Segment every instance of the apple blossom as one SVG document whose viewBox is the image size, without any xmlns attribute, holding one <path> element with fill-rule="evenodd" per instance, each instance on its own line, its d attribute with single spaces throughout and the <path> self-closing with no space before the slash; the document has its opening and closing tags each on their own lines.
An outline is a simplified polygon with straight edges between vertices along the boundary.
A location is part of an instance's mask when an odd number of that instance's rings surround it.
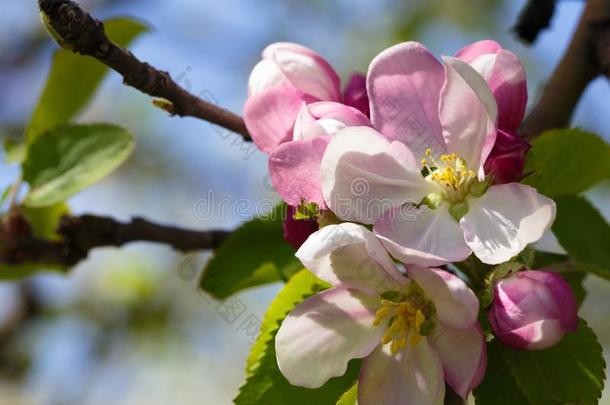
<svg viewBox="0 0 610 405">
<path fill-rule="evenodd" d="M 494 300 L 488 315 L 494 334 L 502 343 L 518 349 L 537 350 L 548 348 L 559 342 L 567 332 L 575 332 L 578 326 L 577 305 L 569 284 L 559 275 L 554 273 L 534 270 L 519 271 L 497 282 L 494 287 Z"/>
<path fill-rule="evenodd" d="M 262 54 L 262 59 L 251 72 L 248 85 L 249 96 L 244 108 L 244 117 L 246 125 L 259 149 L 265 152 L 270 152 L 278 145 L 292 138 L 293 125 L 303 102 L 326 101 L 340 101 L 340 79 L 330 64 L 316 52 L 299 44 L 289 43 L 274 43 L 265 48 Z"/>
<path fill-rule="evenodd" d="M 309 298 L 295 308 L 284 320 L 276 336 L 275 345 L 279 369 L 291 384 L 311 388 L 321 387 L 328 379 L 345 374 L 350 359 L 362 358 L 358 387 L 358 404 L 442 404 L 446 382 L 464 399 L 483 377 L 487 360 L 484 338 L 477 319 L 479 305 L 477 298 L 462 280 L 444 270 L 407 266 L 407 277 L 400 272 L 377 238 L 363 226 L 351 223 L 325 226 L 309 238 L 296 254 L 305 266 L 333 287 Z"/>
<path fill-rule="evenodd" d="M 555 203 L 528 186 L 515 183 L 492 185 L 492 177 L 485 172 L 484 165 L 496 141 L 497 106 L 490 88 L 480 74 L 461 59 L 444 57 L 444 68 L 425 47 L 413 41 L 394 46 L 384 51 L 372 61 L 367 78 L 373 128 L 349 127 L 338 132 L 330 141 L 322 160 L 321 171 L 323 196 L 329 208 L 342 220 L 373 224 L 373 230 L 394 257 L 406 263 L 432 266 L 466 259 L 472 251 L 481 261 L 490 264 L 502 263 L 519 253 L 526 245 L 537 241 L 550 226 L 555 216 Z"/>
</svg>

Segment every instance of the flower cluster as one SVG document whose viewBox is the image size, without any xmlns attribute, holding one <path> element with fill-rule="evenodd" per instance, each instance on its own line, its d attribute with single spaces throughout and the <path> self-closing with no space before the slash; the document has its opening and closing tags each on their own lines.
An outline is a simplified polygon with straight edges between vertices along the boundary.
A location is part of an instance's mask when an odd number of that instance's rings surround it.
<svg viewBox="0 0 610 405">
<path fill-rule="evenodd" d="M 387 49 L 374 58 L 366 75 L 354 74 L 342 93 L 339 77 L 329 63 L 317 53 L 298 44 L 276 43 L 267 47 L 251 75 L 244 120 L 257 146 L 268 155 L 272 185 L 294 212 L 303 207 L 314 207 L 318 217 L 287 220 L 284 235 L 298 250 L 296 255 L 308 269 L 333 286 L 298 305 L 284 321 L 275 339 L 279 370 L 292 384 L 312 388 L 319 387 L 332 377 L 344 375 L 349 359 L 362 359 L 358 392 L 361 405 L 382 403 L 437 404 L 444 399 L 445 382 L 463 398 L 482 380 L 487 362 L 485 337 L 478 321 L 479 302 L 475 293 L 450 269 L 473 254 L 483 264 L 496 265 L 510 261 L 528 245 L 539 240 L 555 219 L 555 202 L 520 182 L 523 177 L 524 161 L 529 146 L 516 132 L 523 118 L 527 97 L 525 73 L 519 58 L 493 41 L 481 41 L 463 48 L 453 57 L 435 58 L 423 45 L 409 41 Z M 565 333 L 576 329 L 576 305 L 568 284 L 559 276 L 541 271 L 528 270 L 513 273 L 493 285 L 494 300 L 488 314 L 493 333 L 501 342 L 519 349 L 542 349 L 557 343 Z"/>
</svg>

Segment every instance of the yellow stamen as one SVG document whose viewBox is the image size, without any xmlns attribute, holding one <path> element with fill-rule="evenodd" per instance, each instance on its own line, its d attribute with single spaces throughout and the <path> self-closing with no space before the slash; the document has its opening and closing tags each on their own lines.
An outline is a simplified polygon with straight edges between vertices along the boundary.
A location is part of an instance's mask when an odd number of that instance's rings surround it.
<svg viewBox="0 0 610 405">
<path fill-rule="evenodd" d="M 390 351 L 394 354 L 405 347 L 408 342 L 412 345 L 418 344 L 421 339 L 421 329 L 426 319 L 425 315 L 418 306 L 408 301 L 396 302 L 383 299 L 381 301 L 382 307 L 377 312 L 373 322 L 374 326 L 380 325 L 383 320 L 389 319 L 389 324 L 381 340 L 382 344 L 390 344 Z"/>
</svg>

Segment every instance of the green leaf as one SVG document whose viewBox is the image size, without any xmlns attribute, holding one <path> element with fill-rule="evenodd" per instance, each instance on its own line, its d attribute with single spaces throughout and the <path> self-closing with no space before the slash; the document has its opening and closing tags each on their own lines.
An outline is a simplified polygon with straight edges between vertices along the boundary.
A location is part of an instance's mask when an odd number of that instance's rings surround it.
<svg viewBox="0 0 610 405">
<path fill-rule="evenodd" d="M 572 260 L 579 264 L 574 266 L 576 271 L 580 269 L 610 280 L 610 250 L 607 245 L 610 240 L 610 227 L 601 214 L 584 198 L 575 196 L 565 196 L 556 199 L 557 207 L 557 216 L 552 229 L 560 244 L 569 254 Z"/>
<path fill-rule="evenodd" d="M 25 199 L 24 204 L 31 207 L 40 207 L 53 205 L 63 201 L 85 188 L 104 178 L 120 165 L 131 154 L 133 147 L 132 135 L 126 130 L 117 126 L 106 124 L 92 124 L 57 127 L 36 138 L 30 146 L 27 157 L 23 164 L 23 177 L 30 185 L 30 189 Z"/>
<path fill-rule="evenodd" d="M 57 240 L 61 237 L 56 232 L 59 225 L 59 222 L 62 216 L 69 214 L 70 210 L 66 203 L 59 203 L 51 206 L 36 208 L 38 207 L 21 207 L 22 212 L 31 225 L 35 237 L 43 239 L 53 240 Z"/>
<path fill-rule="evenodd" d="M 358 399 L 358 387 L 357 383 L 353 383 L 355 384 L 347 391 L 343 394 L 337 402 L 336 405 L 355 405 Z"/>
<path fill-rule="evenodd" d="M 502 352 L 506 349 L 495 339 L 488 344 L 488 364 L 484 379 L 478 387 L 473 392 L 477 405 L 534 405 L 529 402 L 517 385 L 504 358 Z"/>
<path fill-rule="evenodd" d="M 610 177 L 610 146 L 603 141 L 599 136 L 579 129 L 560 129 L 546 132 L 532 142 L 532 148 L 526 161 L 526 172 L 534 172 L 523 181 L 534 187 L 541 193 L 552 198 L 565 195 L 577 194 Z"/>
<path fill-rule="evenodd" d="M 0 264 L 0 280 L 5 281 L 14 281 L 28 278 L 39 273 L 48 272 L 53 272 L 62 273 L 67 272 L 68 269 L 57 265 L 25 264 L 17 265 L 12 265 Z"/>
<path fill-rule="evenodd" d="M 539 351 L 530 351 L 516 350 L 503 347 L 502 353 L 505 360 L 517 385 L 533 405 L 550 405 L 571 403 L 590 404 L 597 404 L 603 390 L 605 375 L 605 363 L 601 347 L 593 331 L 581 320 L 577 332 L 567 334 L 560 343 L 548 349 Z"/>
<path fill-rule="evenodd" d="M 5 159 L 6 163 L 11 164 L 22 162 L 25 157 L 27 149 L 25 144 L 9 138 L 6 138 L 4 142 Z"/>
<path fill-rule="evenodd" d="M 101 63 L 91 58 L 75 54 L 68 50 L 60 49 L 55 54 L 50 72 L 44 89 L 26 130 L 26 139 L 30 143 L 43 133 L 59 125 L 65 124 L 72 120 L 90 101 L 94 95 L 97 88 L 109 69 Z M 117 18 L 105 22 L 106 32 L 111 40 L 124 48 L 147 29 L 142 23 L 126 18 Z"/>
<path fill-rule="evenodd" d="M 281 204 L 268 215 L 254 219 L 242 225 L 228 237 L 221 247 L 217 249 L 204 271 L 200 284 L 201 288 L 210 293 L 218 299 L 223 299 L 246 288 L 282 280 L 302 266 L 294 255 L 294 249 L 283 239 L 283 221 L 285 210 L 285 205 Z"/>
<path fill-rule="evenodd" d="M 234 401 L 235 405 L 274 404 L 323 404 L 334 405 L 353 384 L 357 377 L 359 362 L 353 360 L 348 367 L 348 370 L 344 376 L 332 379 L 319 389 L 309 389 L 290 385 L 280 372 L 277 366 L 274 339 L 282 319 L 299 303 L 309 296 L 325 288 L 327 284 L 318 279 L 307 270 L 302 270 L 292 277 L 271 304 L 264 318 L 259 336 L 248 359 L 248 376 Z"/>
</svg>

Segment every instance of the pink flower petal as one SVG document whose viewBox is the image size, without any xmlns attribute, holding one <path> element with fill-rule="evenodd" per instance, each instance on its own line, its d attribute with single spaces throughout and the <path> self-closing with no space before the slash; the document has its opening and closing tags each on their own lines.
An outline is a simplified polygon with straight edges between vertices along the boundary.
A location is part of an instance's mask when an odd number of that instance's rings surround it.
<svg viewBox="0 0 610 405">
<path fill-rule="evenodd" d="M 307 105 L 303 105 L 295 124 L 294 135 L 294 140 L 304 139 L 327 135 L 333 135 L 341 129 L 350 126 L 371 126 L 370 120 L 358 110 L 340 103 L 332 102 L 317 102 Z"/>
<path fill-rule="evenodd" d="M 444 57 L 446 80 L 441 92 L 440 109 L 440 119 L 448 152 L 456 153 L 465 160 L 468 166 L 478 173 L 480 179 L 484 178 L 483 165 L 495 143 L 497 108 L 492 93 L 483 78 L 471 66 L 456 58 Z"/>
<path fill-rule="evenodd" d="M 522 181 L 526 155 L 529 150 L 531 145 L 524 140 L 515 132 L 507 132 L 499 129 L 494 146 L 484 165 L 485 173 L 492 176 L 495 184 L 502 184 Z"/>
<path fill-rule="evenodd" d="M 263 57 L 273 61 L 282 72 L 293 87 L 297 88 L 303 92 L 321 100 L 330 101 L 340 101 L 340 79 L 330 64 L 322 57 L 312 50 L 301 45 L 290 43 L 276 43 L 267 47 L 263 52 Z"/>
<path fill-rule="evenodd" d="M 523 120 L 527 99 L 527 90 L 525 69 L 516 55 L 509 51 L 503 49 L 497 42 L 487 40 L 475 43 L 462 49 L 456 56 L 473 66 L 486 80 L 496 100 L 498 107 L 498 128 L 509 131 L 516 131 Z"/>
<path fill-rule="evenodd" d="M 565 279 L 560 275 L 552 272 L 531 270 L 518 273 L 523 276 L 532 279 L 545 286 L 551 293 L 557 304 L 557 315 L 563 327 L 570 332 L 575 332 L 578 327 L 578 317 L 577 313 L 578 307 L 572 289 Z"/>
<path fill-rule="evenodd" d="M 265 90 L 248 98 L 244 108 L 244 119 L 247 127 L 256 145 L 263 151 L 269 153 L 280 144 L 292 139 L 293 126 L 300 109 L 303 102 L 310 102 L 314 101 L 311 97 L 292 87 L 288 86 L 275 86 Z"/>
<path fill-rule="evenodd" d="M 300 259 L 304 266 L 313 272 L 316 276 L 333 285 L 346 285 L 372 293 L 377 292 L 381 294 L 386 291 L 392 290 L 397 291 L 408 281 L 398 270 L 394 263 L 377 238 L 365 227 L 352 223 L 343 223 L 338 225 L 329 225 L 312 234 L 296 253 L 296 257 Z"/>
<path fill-rule="evenodd" d="M 431 268 L 425 268 L 411 265 L 407 267 L 407 274 L 413 280 L 424 290 L 426 297 L 434 303 L 437 313 L 439 319 L 443 324 L 456 329 L 463 330 L 471 327 L 476 323 L 478 315 L 479 303 L 477 297 L 461 279 L 444 270 Z"/>
<path fill-rule="evenodd" d="M 442 366 L 438 356 L 428 343 L 425 337 L 415 346 L 410 345 L 393 356 L 387 345 L 379 346 L 368 356 L 362 362 L 358 385 L 358 405 L 398 404 L 419 405 L 440 405 L 444 403 L 445 389 Z"/>
<path fill-rule="evenodd" d="M 494 334 L 504 344 L 517 349 L 530 350 L 542 350 L 550 347 L 558 343 L 563 337 L 565 332 L 558 320 L 541 320 L 528 324 L 521 328 L 504 332 L 494 330 Z M 494 321 L 490 317 L 490 323 L 494 326 Z"/>
<path fill-rule="evenodd" d="M 470 255 L 471 251 L 464 241 L 464 237 L 459 225 L 449 213 L 447 203 L 433 210 L 424 205 L 417 209 L 407 205 L 393 210 L 387 211 L 385 215 L 375 223 L 373 230 L 390 254 L 404 263 L 411 263 L 423 266 L 432 266 L 464 260 Z"/>
<path fill-rule="evenodd" d="M 374 58 L 370 66 L 367 81 L 371 110 L 371 122 L 389 140 L 398 140 L 408 145 L 418 159 L 423 157 L 425 149 L 429 148 L 439 153 L 445 150 L 438 113 L 439 95 L 444 79 L 442 64 L 423 46 L 415 42 L 406 42 L 387 49 Z"/>
<path fill-rule="evenodd" d="M 389 209 L 400 206 L 407 201 L 419 201 L 430 192 L 431 186 L 421 175 L 419 165 L 408 148 L 399 142 L 391 143 L 373 129 L 365 127 L 348 127 L 333 136 L 323 157 L 321 166 L 323 194 L 327 204 L 338 217 L 345 220 L 369 224 L 373 223 Z"/>
<path fill-rule="evenodd" d="M 478 322 L 466 329 L 455 329 L 441 324 L 437 324 L 430 339 L 430 343 L 440 357 L 443 367 L 445 380 L 457 394 L 464 398 L 482 381 L 487 363 L 487 353 L 485 340 Z"/>
<path fill-rule="evenodd" d="M 322 195 L 321 184 L 320 164 L 330 138 L 325 136 L 310 139 L 288 142 L 278 146 L 269 156 L 269 170 L 272 186 L 289 205 L 297 206 L 304 202 L 308 203 L 313 202 L 323 209 L 327 207 Z"/>
<path fill-rule="evenodd" d="M 352 74 L 344 91 L 344 104 L 355 108 L 359 110 L 368 117 L 370 117 L 370 111 L 369 100 L 366 85 L 366 76 L 358 73 Z"/>
<path fill-rule="evenodd" d="M 502 50 L 502 46 L 495 41 L 491 40 L 482 40 L 466 46 L 456 53 L 456 57 L 461 59 L 468 63 L 470 63 L 479 56 L 487 54 L 495 54 L 501 50 Z"/>
<path fill-rule="evenodd" d="M 343 375 L 346 371 L 349 360 L 368 356 L 379 344 L 386 325 L 372 326 L 379 300 L 360 292 L 337 287 L 316 294 L 297 306 L 284 320 L 276 336 L 275 345 L 279 369 L 291 384 L 309 388 L 318 388 L 331 378 Z"/>
<path fill-rule="evenodd" d="M 288 81 L 277 65 L 272 60 L 263 59 L 257 63 L 250 74 L 248 82 L 248 95 L 252 96 L 272 87 L 283 85 L 289 85 Z"/>
<path fill-rule="evenodd" d="M 492 186 L 482 197 L 469 200 L 469 211 L 460 221 L 466 242 L 481 261 L 488 264 L 497 264 L 505 262 L 523 250 L 528 244 L 533 243 L 540 239 L 546 230 L 549 229 L 555 217 L 556 209 L 555 203 L 550 199 L 537 193 L 532 187 L 515 183 Z"/>
</svg>

